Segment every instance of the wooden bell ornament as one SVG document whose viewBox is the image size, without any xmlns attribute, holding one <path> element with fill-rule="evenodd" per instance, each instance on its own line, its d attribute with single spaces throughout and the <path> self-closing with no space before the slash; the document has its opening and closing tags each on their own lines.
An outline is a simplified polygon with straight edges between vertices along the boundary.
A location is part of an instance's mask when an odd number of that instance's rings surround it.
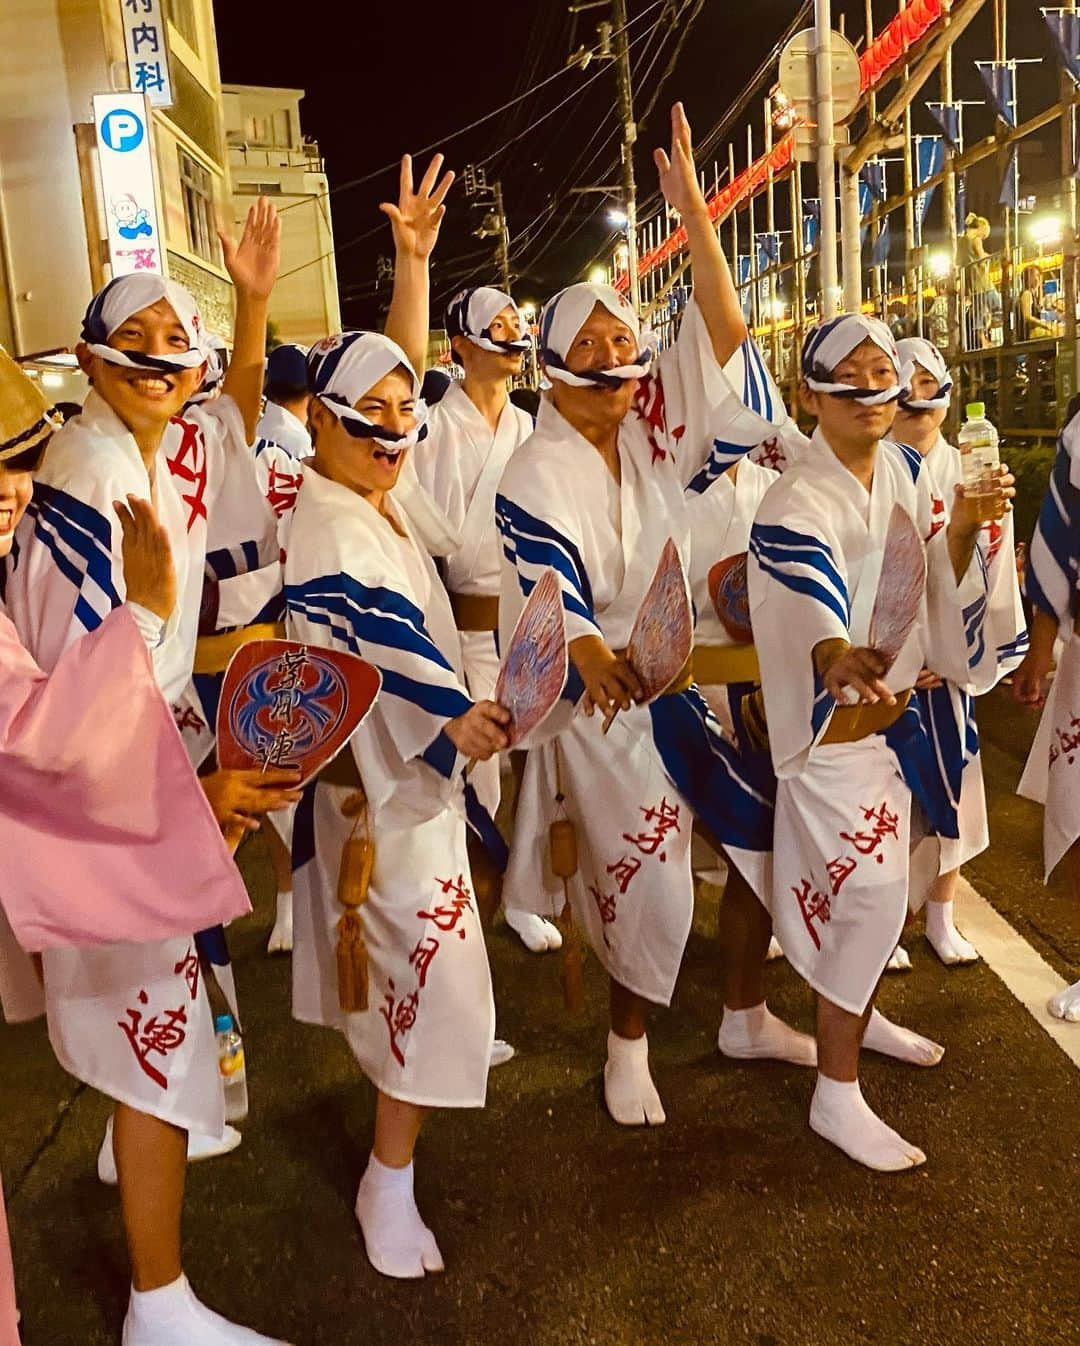
<svg viewBox="0 0 1080 1346">
<path fill-rule="evenodd" d="M 578 871 L 578 857 L 576 831 L 572 821 L 564 817 L 552 822 L 549 829 L 549 849 L 552 872 L 563 881 L 564 904 L 556 923 L 563 937 L 562 982 L 565 1007 L 572 1013 L 579 1013 L 584 1007 L 583 952 L 579 933 L 574 922 L 569 895 L 569 881 Z"/>
<path fill-rule="evenodd" d="M 367 900 L 374 861 L 374 846 L 367 829 L 367 802 L 363 793 L 349 795 L 342 805 L 342 813 L 357 820 L 356 825 L 364 824 L 363 835 L 357 835 L 356 827 L 343 846 L 338 883 L 338 901 L 345 909 L 337 924 L 337 961 L 339 1005 L 344 1013 L 367 1011 L 369 1001 L 368 955 L 360 909 Z"/>
</svg>

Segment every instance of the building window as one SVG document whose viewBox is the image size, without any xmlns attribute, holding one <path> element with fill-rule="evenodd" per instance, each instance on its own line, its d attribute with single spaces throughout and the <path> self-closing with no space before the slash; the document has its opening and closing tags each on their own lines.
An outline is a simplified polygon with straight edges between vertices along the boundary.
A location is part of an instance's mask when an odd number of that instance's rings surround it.
<svg viewBox="0 0 1080 1346">
<path fill-rule="evenodd" d="M 289 148 L 292 143 L 290 117 L 288 110 L 280 110 L 273 113 L 273 145 L 278 148 Z"/>
<path fill-rule="evenodd" d="M 256 146 L 268 146 L 270 142 L 270 124 L 267 118 L 253 115 L 246 119 L 246 137 L 249 144 Z"/>
<path fill-rule="evenodd" d="M 178 149 L 182 195 L 190 249 L 195 254 L 215 264 L 221 263 L 220 245 L 216 233 L 214 221 L 214 203 L 211 173 L 196 160 L 182 149 Z"/>
<path fill-rule="evenodd" d="M 193 0 L 164 0 L 164 8 L 168 18 L 187 44 L 195 51 L 199 51 L 198 32 L 194 4 Z"/>
</svg>

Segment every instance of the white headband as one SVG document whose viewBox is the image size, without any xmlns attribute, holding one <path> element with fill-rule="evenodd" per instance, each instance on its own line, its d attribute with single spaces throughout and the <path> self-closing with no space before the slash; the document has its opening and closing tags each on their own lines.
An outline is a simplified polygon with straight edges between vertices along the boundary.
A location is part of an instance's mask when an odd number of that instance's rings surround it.
<svg viewBox="0 0 1080 1346">
<path fill-rule="evenodd" d="M 501 354 L 519 354 L 529 350 L 532 342 L 527 334 L 514 340 L 497 340 L 490 335 L 491 324 L 508 306 L 520 317 L 518 306 L 510 295 L 493 287 L 482 286 L 461 291 L 451 301 L 447 309 L 446 322 L 448 337 L 463 336 L 480 349 Z"/>
<path fill-rule="evenodd" d="M 372 438 L 391 448 L 409 449 L 426 436 L 427 407 L 420 397 L 420 383 L 404 351 L 386 336 L 375 332 L 353 331 L 327 337 L 313 346 L 308 355 L 308 370 L 313 393 L 342 423 L 348 432 L 358 438 Z M 412 431 L 404 435 L 398 434 L 370 420 L 354 409 L 354 405 L 390 372 L 402 365 L 408 373 L 416 400 L 414 412 L 416 423 Z"/>
<path fill-rule="evenodd" d="M 902 364 L 895 342 L 887 326 L 878 319 L 861 314 L 843 314 L 812 329 L 804 342 L 802 354 L 803 377 L 811 391 L 856 401 L 862 406 L 875 406 L 898 400 L 904 392 L 909 390 L 910 368 Z M 833 371 L 847 356 L 868 338 L 889 357 L 898 376 L 898 384 L 874 391 L 832 381 Z"/>
<path fill-rule="evenodd" d="M 181 373 L 206 363 L 205 335 L 195 299 L 186 288 L 177 282 L 155 274 L 134 274 L 114 279 L 94 296 L 84 316 L 82 338 L 93 354 L 115 365 L 161 373 Z M 119 327 L 134 315 L 163 299 L 168 302 L 188 338 L 190 348 L 185 352 L 160 355 L 118 350 L 108 344 L 110 338 Z"/>
<path fill-rule="evenodd" d="M 644 377 L 649 371 L 652 359 L 652 350 L 639 350 L 632 364 L 602 371 L 584 371 L 579 374 L 568 370 L 565 360 L 578 334 L 598 304 L 628 327 L 639 345 L 641 338 L 640 324 L 632 306 L 610 285 L 579 283 L 562 290 L 545 304 L 540 319 L 540 352 L 547 376 L 574 387 L 616 387 L 623 382 Z"/>
<path fill-rule="evenodd" d="M 905 364 L 919 365 L 938 380 L 938 391 L 932 398 L 918 399 L 911 396 L 910 391 L 899 399 L 903 410 L 914 412 L 929 412 L 948 409 L 950 404 L 953 381 L 944 358 L 936 346 L 923 338 L 914 337 L 901 340 L 897 344 L 898 353 Z"/>
</svg>

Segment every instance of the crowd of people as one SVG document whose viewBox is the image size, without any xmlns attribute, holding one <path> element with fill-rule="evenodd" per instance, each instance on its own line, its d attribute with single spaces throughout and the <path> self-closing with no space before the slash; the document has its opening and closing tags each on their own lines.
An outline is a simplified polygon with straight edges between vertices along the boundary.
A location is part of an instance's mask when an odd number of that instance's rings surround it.
<svg viewBox="0 0 1080 1346">
<path fill-rule="evenodd" d="M 873 1008 L 908 917 L 925 904 L 927 938 L 948 965 L 978 958 L 952 919 L 958 870 L 989 843 L 973 699 L 1010 673 L 1019 700 L 1042 703 L 1059 633 L 1066 642 L 1023 788 L 1046 803 L 1048 871 L 1065 856 L 1077 876 L 1078 798 L 1060 736 L 1080 672 L 1075 593 L 1080 536 L 1080 428 L 1067 426 L 1028 566 L 1031 648 L 1013 561 L 1012 477 L 1004 466 L 976 494 L 963 487 L 959 453 L 942 436 L 952 385 L 940 351 L 862 314 L 843 314 L 812 329 L 802 354 L 801 406 L 817 425 L 809 439 L 793 421 L 750 334 L 694 169 L 689 125 L 675 106 L 669 151 L 655 151 L 660 189 L 685 226 L 695 285 L 675 342 L 657 353 L 626 297 L 607 285 L 572 283 L 544 305 L 535 338 L 545 385 L 535 420 L 508 399 L 533 340 L 512 296 L 488 285 L 455 295 L 444 321 L 460 377 L 422 397 L 430 323 L 429 266 L 454 178 L 437 155 L 417 184 L 406 156 L 397 203 L 383 204 L 395 244 L 394 291 L 384 333 L 347 331 L 264 357 L 267 308 L 279 264 L 279 222 L 266 201 L 253 206 L 240 242 L 222 239 L 237 309 L 227 362 L 182 285 L 155 275 L 117 278 L 90 301 L 77 349 L 91 392 L 64 426 L 12 360 L 0 360 L 0 754 L 0 825 L 11 843 L 0 901 L 0 991 L 9 1020 L 43 1013 L 61 1066 L 115 1101 L 98 1169 L 117 1184 L 133 1275 L 123 1346 L 268 1346 L 269 1339 L 204 1307 L 183 1275 L 180 1232 L 186 1162 L 231 1148 L 209 996 L 235 997 L 222 928 L 250 911 L 233 852 L 265 820 L 279 891 L 270 951 L 292 951 L 294 1017 L 340 1030 L 377 1093 L 373 1142 L 355 1202 L 370 1264 L 389 1278 L 441 1272 L 444 1254 L 413 1199 L 413 1151 L 432 1110 L 483 1107 L 490 1070 L 514 1053 L 499 1037 L 484 932 L 496 907 L 531 952 L 561 949 L 568 1000 L 579 994 L 584 941 L 611 983 L 602 1098 L 615 1124 L 660 1126 L 666 1113 L 649 1067 L 648 1016 L 671 1001 L 692 919 L 695 863 L 727 868 L 720 918 L 724 1007 L 717 1049 L 733 1060 L 772 1058 L 815 1072 L 809 1127 L 860 1165 L 896 1173 L 923 1164 L 925 1152 L 879 1117 L 859 1089 L 862 1050 L 931 1068 L 945 1048 Z M 343 753 L 305 787 L 289 765 L 240 772 L 217 765 L 213 730 L 225 667 L 243 644 L 272 636 L 362 657 L 382 675 L 380 698 Z M 495 699 L 501 660 L 527 598 L 552 576 L 560 597 L 569 668 L 559 701 L 510 758 L 511 712 Z M 675 552 L 693 606 L 693 653 L 664 688 L 650 688 L 627 648 L 661 558 Z M 360 1005 L 343 993 L 338 932 L 342 876 L 359 855 L 367 989 Z M 817 997 L 813 1037 L 773 1016 L 765 1000 L 765 962 L 780 949 Z M 14 1279 L 0 1222 L 0 1346 L 18 1342 Z M 1080 987 L 1055 1008 L 1080 1018 Z"/>
</svg>

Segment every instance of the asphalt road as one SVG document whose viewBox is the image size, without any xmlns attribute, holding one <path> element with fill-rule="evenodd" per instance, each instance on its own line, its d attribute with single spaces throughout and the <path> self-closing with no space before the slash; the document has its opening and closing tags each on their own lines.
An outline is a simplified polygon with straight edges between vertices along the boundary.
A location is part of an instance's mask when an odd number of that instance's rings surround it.
<svg viewBox="0 0 1080 1346">
<path fill-rule="evenodd" d="M 1073 1346 L 1080 1341 L 1079 1071 L 985 966 L 946 971 L 915 930 L 907 938 L 915 971 L 886 981 L 883 1011 L 947 1044 L 944 1063 L 929 1072 L 870 1057 L 863 1068 L 863 1091 L 886 1118 L 930 1154 L 925 1169 L 891 1178 L 866 1172 L 811 1134 L 804 1123 L 813 1074 L 774 1064 L 739 1066 L 717 1057 L 714 1040 L 721 1010 L 715 941 L 716 891 L 704 888 L 675 1004 L 651 1028 L 654 1072 L 670 1121 L 657 1131 L 624 1131 L 607 1120 L 599 1100 L 607 995 L 595 962 L 587 968 L 587 1011 L 573 1020 L 562 1009 L 556 956 L 530 956 L 503 927 L 489 937 L 502 1035 L 517 1045 L 519 1057 L 493 1074 L 486 1111 L 433 1117 L 418 1153 L 418 1200 L 446 1255 L 447 1274 L 418 1284 L 386 1281 L 368 1267 L 351 1207 L 371 1136 L 372 1094 L 337 1035 L 289 1020 L 289 960 L 263 956 L 271 915 L 270 872 L 257 840 L 243 860 L 258 912 L 232 939 L 245 1016 L 252 1108 L 238 1152 L 189 1170 L 186 1270 L 203 1299 L 227 1314 L 303 1346 L 503 1343 L 566 1346 L 737 1346 L 937 1346 Z M 128 1275 L 114 1191 L 98 1185 L 94 1162 L 109 1104 L 59 1071 L 40 1025 L 0 1030 L 0 1159 L 7 1187 L 26 1346 L 104 1346 L 118 1341 Z M 998 694 L 981 708 L 995 846 L 969 868 L 969 879 L 1062 976 L 1080 977 L 1080 915 L 1059 884 L 1041 885 L 1039 811 L 1012 796 L 1033 725 Z M 810 996 L 783 962 L 770 968 L 770 1005 L 809 1027 Z"/>
</svg>

